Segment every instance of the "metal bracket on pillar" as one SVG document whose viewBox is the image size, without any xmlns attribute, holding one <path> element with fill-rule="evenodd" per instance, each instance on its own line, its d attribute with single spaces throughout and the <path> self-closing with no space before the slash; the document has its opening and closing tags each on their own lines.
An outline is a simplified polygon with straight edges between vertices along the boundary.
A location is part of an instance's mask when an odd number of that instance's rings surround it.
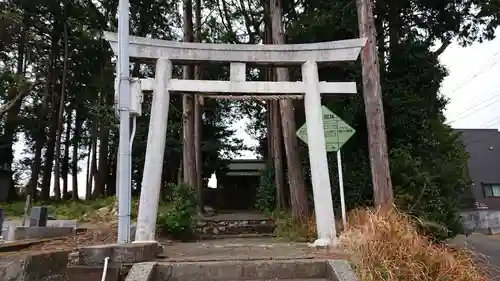
<svg viewBox="0 0 500 281">
<path fill-rule="evenodd" d="M 132 78 L 130 82 L 131 82 L 131 88 L 130 86 L 131 93 L 130 98 L 131 96 L 130 109 L 131 115 L 140 116 L 142 115 L 142 109 L 143 95 L 142 90 L 141 79 L 136 78 Z"/>
</svg>

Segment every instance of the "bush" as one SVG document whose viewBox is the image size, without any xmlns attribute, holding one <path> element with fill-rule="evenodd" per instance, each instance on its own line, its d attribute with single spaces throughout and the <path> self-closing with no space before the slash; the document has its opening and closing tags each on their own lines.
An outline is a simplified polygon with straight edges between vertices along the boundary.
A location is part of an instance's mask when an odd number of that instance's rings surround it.
<svg viewBox="0 0 500 281">
<path fill-rule="evenodd" d="M 274 181 L 274 173 L 272 169 L 266 169 L 261 172 L 260 178 L 260 182 L 259 186 L 257 190 L 255 206 L 256 208 L 265 213 L 269 213 L 273 212 L 276 206 L 276 187 Z"/>
<path fill-rule="evenodd" d="M 419 234 L 414 225 L 415 221 L 407 215 L 402 213 L 392 206 L 389 206 L 378 210 L 368 209 L 353 210 L 350 214 L 347 228 L 340 237 L 341 244 L 348 252 L 361 281 L 393 281 L 397 280 L 428 281 L 440 280 L 445 281 L 487 281 L 486 274 L 475 266 L 470 252 L 463 250 L 457 250 L 445 245 L 434 244 L 426 237 Z"/>
<path fill-rule="evenodd" d="M 283 212 L 275 212 L 273 215 L 273 219 L 275 220 L 276 226 L 274 233 L 277 238 L 291 241 L 302 242 L 310 242 L 315 240 L 317 236 L 316 225 L 315 220 L 313 215 L 301 224 L 292 218 L 291 214 Z"/>
<path fill-rule="evenodd" d="M 178 240 L 187 241 L 194 238 L 196 221 L 195 222 L 196 212 L 196 197 L 193 189 L 186 185 L 181 184 L 173 187 L 171 206 L 166 212 L 158 214 L 157 227 L 159 233 Z"/>
</svg>

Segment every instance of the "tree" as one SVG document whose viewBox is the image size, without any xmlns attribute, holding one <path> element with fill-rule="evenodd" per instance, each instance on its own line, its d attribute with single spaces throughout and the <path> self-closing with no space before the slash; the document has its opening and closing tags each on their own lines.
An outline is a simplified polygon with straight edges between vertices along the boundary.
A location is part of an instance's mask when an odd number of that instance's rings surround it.
<svg viewBox="0 0 500 281">
<path fill-rule="evenodd" d="M 394 202 L 393 193 L 388 160 L 387 141 L 382 100 L 382 93 L 380 77 L 380 65 L 378 60 L 376 36 L 377 32 L 372 7 L 374 3 L 370 0 L 357 0 L 356 3 L 357 8 L 360 37 L 368 39 L 361 55 L 363 83 L 363 92 L 367 124 L 372 185 L 375 205 L 380 206 Z"/>
<path fill-rule="evenodd" d="M 195 133 L 194 128 L 194 95 L 189 93 L 184 93 L 182 97 L 183 119 L 183 162 L 183 172 L 184 176 L 183 179 L 186 184 L 191 187 L 196 188 L 197 178 L 194 137 Z M 184 34 L 183 41 L 188 42 L 193 42 L 194 38 L 192 0 L 183 0 L 183 28 Z M 183 79 L 193 79 L 193 68 L 189 65 L 183 66 Z"/>
<path fill-rule="evenodd" d="M 197 211 L 200 215 L 204 213 L 204 207 L 203 194 L 204 186 L 202 172 L 202 162 L 201 139 L 202 137 L 201 132 L 203 119 L 202 118 L 202 109 L 203 97 L 200 93 L 194 97 L 194 150 L 195 156 L 196 176 L 196 180 L 195 185 L 197 192 Z M 197 42 L 201 42 L 202 38 L 201 9 L 202 11 L 201 0 L 196 0 L 195 7 L 195 24 L 196 22 L 195 41 Z M 201 68 L 200 64 L 195 66 L 194 79 L 201 80 Z"/>
<path fill-rule="evenodd" d="M 296 128 L 294 111 L 294 107 L 292 101 L 288 99 L 284 99 L 279 101 L 279 107 L 281 115 L 281 122 L 286 155 L 287 159 L 288 175 L 291 199 L 291 205 L 293 217 L 299 221 L 303 221 L 308 217 L 309 213 L 306 190 L 302 168 L 297 148 L 297 138 L 295 134 Z M 272 27 L 272 38 L 274 44 L 285 44 L 285 36 L 282 21 L 282 11 L 281 0 L 270 0 Z M 277 68 L 277 81 L 289 81 L 289 77 L 288 70 L 283 68 Z"/>
<path fill-rule="evenodd" d="M 456 195 L 466 188 L 468 180 L 464 173 L 466 162 L 463 146 L 451 128 L 444 123 L 443 111 L 447 101 L 439 92 L 440 83 L 447 74 L 443 66 L 439 64 L 438 57 L 447 46 L 447 40 L 455 39 L 465 44 L 478 40 L 491 38 L 491 29 L 496 21 L 495 16 L 490 17 L 485 13 L 476 14 L 468 8 L 471 3 L 467 1 L 440 1 L 430 2 L 414 0 L 405 2 L 397 1 L 376 1 L 375 12 L 375 25 L 378 31 L 377 45 L 380 67 L 388 142 L 390 149 L 390 164 L 396 203 L 402 208 L 424 220 L 429 220 L 447 226 L 450 232 L 445 235 L 456 233 L 459 227 Z M 324 99 L 326 105 L 355 128 L 357 133 L 343 148 L 344 157 L 346 186 L 353 187 L 346 190 L 346 200 L 349 208 L 373 203 L 368 160 L 367 132 L 363 102 L 360 97 L 348 98 L 332 98 Z M 289 32 L 290 39 L 296 43 L 336 40 L 357 37 L 357 17 L 355 1 L 325 1 L 304 4 L 302 14 L 294 20 Z M 320 80 L 337 81 L 360 77 L 360 65 L 352 65 L 320 71 Z M 445 43 L 435 52 L 430 51 L 432 45 L 440 40 Z M 337 207 L 339 202 L 338 189 L 334 180 L 333 191 Z M 338 175 L 330 169 L 332 180 Z M 336 163 L 331 158 L 331 168 Z M 331 15 L 343 15 L 340 17 L 331 17 Z M 483 23 L 483 29 L 477 27 Z"/>
</svg>

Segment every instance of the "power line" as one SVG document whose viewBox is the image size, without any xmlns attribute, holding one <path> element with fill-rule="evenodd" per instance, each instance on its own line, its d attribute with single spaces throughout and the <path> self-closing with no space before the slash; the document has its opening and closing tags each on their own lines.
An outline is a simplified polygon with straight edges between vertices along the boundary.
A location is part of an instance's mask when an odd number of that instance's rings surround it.
<svg viewBox="0 0 500 281">
<path fill-rule="evenodd" d="M 484 67 L 473 75 L 473 76 L 464 82 L 463 82 L 454 88 L 450 93 L 453 93 L 464 86 L 469 83 L 481 74 L 485 72 L 487 70 L 491 68 L 500 62 L 500 60 L 491 63 L 486 67 Z M 492 59 L 497 56 L 500 52 L 500 51 L 497 51 L 494 55 L 489 58 L 490 59 Z"/>
<path fill-rule="evenodd" d="M 480 126 L 481 127 L 487 127 L 487 126 L 495 124 L 499 122 L 500 120 L 500 116 L 497 116 L 497 117 Z"/>
<path fill-rule="evenodd" d="M 467 117 L 473 114 L 490 106 L 497 103 L 500 99 L 498 99 L 493 102 L 489 103 L 482 107 L 476 110 L 470 111 L 470 110 L 475 108 L 483 104 L 496 98 L 500 97 L 500 91 L 493 96 L 471 107 L 460 113 L 458 118 L 451 121 L 450 122 L 450 123 L 454 123 Z M 470 112 L 464 115 L 460 116 L 463 113 L 468 112 L 469 110 Z"/>
</svg>

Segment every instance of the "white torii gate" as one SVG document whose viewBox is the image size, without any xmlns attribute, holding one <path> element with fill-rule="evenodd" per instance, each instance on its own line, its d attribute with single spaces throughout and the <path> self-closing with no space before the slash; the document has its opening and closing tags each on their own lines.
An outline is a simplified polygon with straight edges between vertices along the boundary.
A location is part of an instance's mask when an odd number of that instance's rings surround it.
<svg viewBox="0 0 500 281">
<path fill-rule="evenodd" d="M 313 245 L 322 246 L 330 245 L 336 238 L 336 233 L 330 182 L 328 170 L 321 105 L 321 94 L 357 94 L 355 82 L 319 82 L 318 65 L 341 61 L 356 61 L 367 39 L 356 39 L 307 44 L 271 45 L 252 45 L 189 43 L 159 40 L 130 36 L 128 48 L 130 57 L 143 59 L 156 60 L 156 71 L 154 79 L 141 79 L 139 84 L 132 85 L 131 89 L 146 91 L 153 91 L 153 97 L 146 152 L 135 241 L 140 242 L 155 241 L 156 222 L 161 185 L 170 96 L 170 92 L 200 92 L 207 94 L 275 95 L 288 96 L 303 95 L 308 136 L 308 145 L 318 238 Z M 230 81 L 192 80 L 172 79 L 172 64 L 192 64 L 202 62 L 217 62 L 230 63 Z M 302 66 L 302 82 L 256 82 L 246 81 L 246 64 L 281 66 Z M 118 51 L 118 36 L 114 33 L 105 32 L 104 37 L 110 44 L 116 55 Z"/>
</svg>

